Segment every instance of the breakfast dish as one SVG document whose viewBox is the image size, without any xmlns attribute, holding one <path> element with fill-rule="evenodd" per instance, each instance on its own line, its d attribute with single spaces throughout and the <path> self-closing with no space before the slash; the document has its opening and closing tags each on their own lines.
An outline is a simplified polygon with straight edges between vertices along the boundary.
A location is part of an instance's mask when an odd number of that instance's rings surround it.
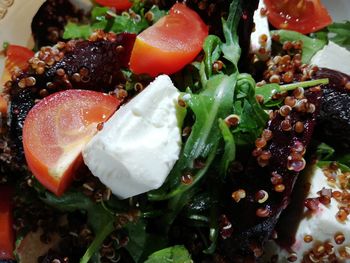
<svg viewBox="0 0 350 263">
<path fill-rule="evenodd" d="M 3 46 L 0 106 L 1 119 L 0 140 L 0 262 L 32 263 L 89 262 L 161 263 L 166 262 L 350 262 L 350 160 L 349 155 L 350 109 L 350 26 L 343 13 L 318 1 L 237 1 L 209 1 L 97 0 L 93 3 L 83 0 L 37 0 L 30 4 L 16 1 L 0 1 L 0 41 Z M 14 9 L 25 16 L 28 23 L 13 25 Z"/>
</svg>

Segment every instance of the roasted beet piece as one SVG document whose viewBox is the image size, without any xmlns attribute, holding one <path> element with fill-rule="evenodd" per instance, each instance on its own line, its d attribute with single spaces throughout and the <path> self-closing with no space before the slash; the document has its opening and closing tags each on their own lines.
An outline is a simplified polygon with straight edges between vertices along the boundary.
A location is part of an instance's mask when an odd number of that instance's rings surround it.
<svg viewBox="0 0 350 263">
<path fill-rule="evenodd" d="M 37 13 L 33 18 L 31 27 L 36 44 L 39 47 L 49 45 L 53 45 L 62 39 L 64 28 L 68 21 L 81 21 L 83 17 L 83 11 L 78 9 L 68 0 L 47 0 L 40 8 Z"/>
<path fill-rule="evenodd" d="M 14 151 L 19 160 L 23 160 L 22 137 L 22 128 L 26 115 L 33 106 L 36 100 L 55 92 L 62 90 L 74 88 L 79 89 L 88 89 L 106 92 L 113 91 L 117 85 L 126 82 L 120 69 L 127 67 L 135 39 L 135 35 L 125 33 L 117 35 L 111 33 L 105 34 L 101 32 L 94 36 L 94 41 L 71 41 L 67 43 L 60 43 L 54 47 L 45 47 L 40 50 L 36 58 L 31 59 L 29 70 L 18 75 L 16 80 L 10 83 L 11 89 L 9 90 L 11 97 L 10 120 L 10 132 L 14 145 Z"/>
<path fill-rule="evenodd" d="M 223 213 L 229 223 L 224 230 L 232 227 L 232 234 L 224 235 L 227 231 L 221 231 L 220 247 L 225 255 L 235 262 L 246 262 L 247 259 L 254 260 L 262 255 L 264 242 L 271 237 L 279 216 L 289 203 L 290 196 L 299 172 L 303 169 L 304 163 L 303 156 L 312 136 L 320 105 L 322 92 L 318 89 L 305 93 L 305 99 L 299 101 L 302 107 L 294 107 L 292 111 L 284 117 L 277 110 L 269 122 L 267 129 L 272 132 L 272 138 L 265 132 L 267 144 L 259 142 L 262 146 L 254 151 L 255 158 L 246 163 L 244 173 L 232 173 L 227 200 Z M 237 203 L 230 195 L 240 189 L 245 190 L 245 196 Z M 304 124 L 304 132 L 297 132 L 293 129 L 298 121 Z"/>
<path fill-rule="evenodd" d="M 14 161 L 18 163 L 23 161 L 24 154 L 23 156 L 22 134 L 22 130 L 25 119 L 30 109 L 34 106 L 35 102 L 35 95 L 29 89 L 21 92 L 12 98 L 10 110 L 11 114 L 11 118 L 10 133 L 13 146 L 12 150 L 14 154 Z"/>
<path fill-rule="evenodd" d="M 317 121 L 316 138 L 333 146 L 341 150 L 350 150 L 350 144 L 350 89 L 346 87 L 350 81 L 350 76 L 336 71 L 324 68 L 317 71 L 314 78 L 329 78 L 330 83 L 322 88 L 324 94 L 322 98 L 322 106 Z"/>
</svg>

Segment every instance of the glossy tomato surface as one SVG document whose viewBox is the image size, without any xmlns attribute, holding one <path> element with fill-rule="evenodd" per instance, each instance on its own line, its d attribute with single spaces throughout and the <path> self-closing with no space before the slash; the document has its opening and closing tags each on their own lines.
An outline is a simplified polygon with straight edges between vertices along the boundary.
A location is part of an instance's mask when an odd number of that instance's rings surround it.
<svg viewBox="0 0 350 263">
<path fill-rule="evenodd" d="M 5 260 L 14 259 L 13 251 L 14 249 L 14 238 L 13 221 L 12 198 L 13 192 L 12 188 L 4 185 L 0 185 L 0 260 Z"/>
<path fill-rule="evenodd" d="M 103 6 L 110 7 L 112 7 L 119 11 L 121 11 L 129 9 L 132 5 L 132 3 L 128 0 L 95 0 L 95 2 Z"/>
<path fill-rule="evenodd" d="M 16 45 L 10 45 L 7 47 L 6 54 L 5 68 L 1 83 L 7 82 L 6 81 L 10 80 L 11 76 L 11 73 L 16 67 L 22 70 L 26 70 L 27 69 L 29 65 L 28 60 L 34 56 L 34 52 L 31 50 L 25 47 Z"/>
<path fill-rule="evenodd" d="M 192 62 L 202 49 L 204 41 L 208 34 L 208 28 L 196 12 L 192 10 L 183 4 L 177 2 L 171 9 L 169 14 L 162 18 L 156 23 L 137 36 L 130 60 L 130 67 L 133 72 L 137 74 L 145 73 L 151 76 L 156 76 L 162 74 L 171 74 L 180 70 L 186 65 Z"/>
<path fill-rule="evenodd" d="M 268 18 L 270 23 L 275 27 L 281 29 L 287 29 L 297 31 L 301 33 L 306 34 L 317 31 L 327 26 L 332 23 L 332 19 L 328 13 L 327 9 L 323 6 L 320 0 L 292 0 L 284 1 L 268 0 L 264 0 L 268 11 Z"/>
<path fill-rule="evenodd" d="M 68 90 L 56 93 L 43 99 L 33 107 L 26 118 L 23 129 L 23 143 L 26 160 L 30 169 L 34 175 L 45 187 L 59 196 L 65 191 L 71 182 L 77 167 L 81 166 L 82 160 L 81 151 L 84 146 L 93 136 L 97 131 L 98 124 L 107 120 L 116 110 L 120 103 L 115 97 L 98 92 L 83 90 Z"/>
</svg>

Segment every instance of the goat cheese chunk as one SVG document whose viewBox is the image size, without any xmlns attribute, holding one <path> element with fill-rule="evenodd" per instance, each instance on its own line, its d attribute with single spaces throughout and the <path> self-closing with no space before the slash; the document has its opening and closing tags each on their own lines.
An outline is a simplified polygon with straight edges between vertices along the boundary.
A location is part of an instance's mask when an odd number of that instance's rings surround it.
<svg viewBox="0 0 350 263">
<path fill-rule="evenodd" d="M 298 190 L 297 195 L 294 195 L 291 205 L 292 206 L 279 224 L 286 227 L 286 231 L 289 231 L 289 234 L 293 233 L 294 243 L 289 247 L 285 246 L 281 247 L 275 241 L 268 241 L 265 248 L 266 253 L 264 258 L 264 262 L 268 262 L 272 258 L 278 256 L 277 262 L 346 262 L 350 259 L 350 218 L 342 217 L 341 215 L 342 207 L 347 207 L 350 196 L 349 186 L 343 186 L 350 182 L 350 175 L 341 173 L 339 169 L 328 173 L 328 177 L 320 168 L 315 168 L 310 174 L 304 174 L 298 186 Z M 309 211 L 303 204 L 318 198 L 324 194 L 331 194 L 330 189 L 334 196 L 337 192 L 343 196 L 336 198 L 332 197 L 329 204 L 320 202 L 316 202 L 316 207 L 315 211 Z"/>
<path fill-rule="evenodd" d="M 103 128 L 86 146 L 83 150 L 84 161 L 93 174 L 101 180 L 117 196 L 124 199 L 158 188 L 163 184 L 167 176 L 177 160 L 181 149 L 181 127 L 182 120 L 178 113 L 178 98 L 180 94 L 168 76 L 164 75 L 158 77 L 144 90 L 129 102 L 123 106 L 105 123 Z"/>
<path fill-rule="evenodd" d="M 259 59 L 264 61 L 268 59 L 271 51 L 271 37 L 269 27 L 268 19 L 266 13 L 266 7 L 263 0 L 260 0 L 259 3 L 258 8 L 255 12 L 253 16 L 253 20 L 255 25 L 255 30 L 252 32 L 250 42 L 250 52 L 256 55 Z"/>
<path fill-rule="evenodd" d="M 330 40 L 328 45 L 324 46 L 324 48 L 316 53 L 311 60 L 311 64 L 319 66 L 317 67 L 322 67 L 334 70 L 339 71 L 345 74 L 350 75 L 350 52 L 345 48 L 338 45 L 331 41 Z"/>
</svg>

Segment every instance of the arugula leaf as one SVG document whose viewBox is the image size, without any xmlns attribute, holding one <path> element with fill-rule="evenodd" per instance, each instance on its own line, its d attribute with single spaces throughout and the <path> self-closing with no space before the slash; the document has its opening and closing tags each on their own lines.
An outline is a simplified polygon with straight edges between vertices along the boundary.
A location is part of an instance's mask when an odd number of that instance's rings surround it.
<svg viewBox="0 0 350 263">
<path fill-rule="evenodd" d="M 260 135 L 268 120 L 268 116 L 261 106 L 257 101 L 255 95 L 255 87 L 256 87 L 254 79 L 248 74 L 240 74 L 238 77 L 234 100 L 234 113 L 240 117 L 240 121 L 238 127 L 233 130 L 237 145 L 248 145 L 255 141 L 258 136 Z"/>
<path fill-rule="evenodd" d="M 191 134 L 185 144 L 179 159 L 175 165 L 167 179 L 166 183 L 158 190 L 153 191 L 148 194 L 149 198 L 153 200 L 163 200 L 174 196 L 194 186 L 202 177 L 209 167 L 215 156 L 218 145 L 221 139 L 221 132 L 217 120 L 226 118 L 232 112 L 233 98 L 233 93 L 236 81 L 235 76 L 220 75 L 216 75 L 207 81 L 206 85 L 202 92 L 198 94 L 186 93 L 182 98 L 193 112 L 195 116 L 196 120 L 192 128 Z M 189 169 L 194 171 L 194 163 L 197 158 L 205 159 L 205 167 L 193 175 L 194 179 L 192 185 L 183 185 L 180 180 L 183 172 Z"/>
<path fill-rule="evenodd" d="M 163 249 L 152 254 L 149 257 L 145 262 L 146 263 L 158 263 L 162 262 L 177 263 L 193 263 L 193 262 L 190 255 L 188 251 L 184 246 L 178 246 L 175 246 Z"/>
<path fill-rule="evenodd" d="M 113 13 L 109 8 L 96 6 L 91 10 L 91 23 L 86 25 L 79 25 L 75 23 L 70 22 L 65 26 L 65 30 L 63 36 L 64 39 L 87 39 L 94 31 L 98 30 L 102 30 L 106 32 L 123 33 L 121 32 L 135 33 L 137 34 L 149 26 L 148 22 L 143 15 L 139 15 L 131 16 L 125 12 L 120 15 Z M 159 10 L 154 9 L 159 17 L 163 13 Z M 143 8 L 140 12 L 143 14 Z"/>
<path fill-rule="evenodd" d="M 97 253 L 102 244 L 104 240 L 114 229 L 113 223 L 114 221 L 114 216 L 103 208 L 100 204 L 95 203 L 82 193 L 77 191 L 71 191 L 66 193 L 62 196 L 58 197 L 46 191 L 41 198 L 45 203 L 51 206 L 56 208 L 61 211 L 68 212 L 79 210 L 86 210 L 88 217 L 88 223 L 93 229 L 96 235 L 94 240 L 87 250 L 82 258 L 81 257 L 80 263 L 87 263 L 94 254 Z"/>
<path fill-rule="evenodd" d="M 325 85 L 329 83 L 329 79 L 325 78 L 327 79 L 322 79 L 306 81 L 289 84 L 281 85 L 274 83 L 272 83 L 266 84 L 260 87 L 256 87 L 255 91 L 256 95 L 259 95 L 263 97 L 264 102 L 265 106 L 269 103 L 270 103 L 273 98 L 275 94 L 293 90 L 299 87 L 303 88 L 307 88 L 312 87 L 319 85 Z M 273 103 L 272 106 L 276 106 Z"/>
<path fill-rule="evenodd" d="M 153 5 L 149 11 L 152 15 L 152 21 L 153 25 L 155 23 L 161 18 L 167 14 L 167 11 L 163 10 L 160 10 L 158 6 L 157 5 Z"/>
<path fill-rule="evenodd" d="M 91 258 L 98 252 L 105 239 L 112 233 L 114 229 L 113 223 L 114 222 L 110 221 L 98 232 L 96 234 L 95 238 L 88 248 L 83 256 L 80 260 L 80 263 L 88 263 Z"/>
<path fill-rule="evenodd" d="M 146 231 L 146 222 L 143 220 L 139 220 L 136 222 L 131 222 L 124 227 L 128 234 L 129 242 L 125 248 L 136 263 L 143 263 L 150 254 L 165 247 L 168 242 L 166 235 L 161 235 L 151 234 Z"/>
<path fill-rule="evenodd" d="M 222 44 L 222 49 L 224 58 L 231 62 L 233 64 L 234 68 L 231 74 L 237 72 L 237 64 L 241 54 L 241 49 L 239 45 L 239 40 L 237 30 L 238 26 L 241 16 L 242 12 L 241 8 L 240 1 L 232 1 L 229 8 L 229 15 L 227 21 L 222 19 L 224 38 L 225 36 L 225 43 Z"/>
<path fill-rule="evenodd" d="M 321 143 L 317 148 L 316 153 L 319 160 L 329 160 L 330 156 L 331 158 L 335 152 L 334 148 L 324 143 Z"/>
<path fill-rule="evenodd" d="M 219 127 L 221 131 L 221 133 L 225 143 L 224 151 L 222 157 L 220 165 L 220 174 L 224 176 L 225 178 L 229 165 L 235 160 L 236 156 L 236 146 L 233 134 L 232 133 L 226 123 L 221 119 L 219 119 Z"/>
<path fill-rule="evenodd" d="M 63 36 L 64 39 L 80 39 L 80 38 L 84 39 L 88 39 L 90 35 L 91 35 L 93 31 L 90 25 L 79 25 L 75 23 L 69 22 L 68 23 L 65 27 L 65 30 Z"/>
<path fill-rule="evenodd" d="M 270 34 L 275 34 L 279 35 L 280 39 L 280 43 L 284 43 L 286 41 L 291 41 L 300 40 L 303 42 L 302 53 L 302 62 L 306 64 L 308 64 L 315 53 L 323 48 L 327 43 L 326 41 L 319 39 L 311 38 L 300 33 L 294 31 L 286 30 L 275 30 L 270 32 L 272 33 Z"/>
<path fill-rule="evenodd" d="M 201 64 L 201 70 L 200 74 L 202 78 L 201 82 L 203 87 L 205 86 L 207 80 L 212 76 L 213 72 L 213 66 L 214 62 L 218 60 L 221 54 L 221 47 L 222 43 L 219 37 L 213 35 L 209 35 L 205 40 L 203 47 L 204 53 L 205 51 L 204 63 Z"/>
<path fill-rule="evenodd" d="M 334 23 L 328 26 L 328 30 L 331 34 L 328 39 L 348 49 L 350 49 L 350 21 L 347 21 L 343 23 Z"/>
</svg>

